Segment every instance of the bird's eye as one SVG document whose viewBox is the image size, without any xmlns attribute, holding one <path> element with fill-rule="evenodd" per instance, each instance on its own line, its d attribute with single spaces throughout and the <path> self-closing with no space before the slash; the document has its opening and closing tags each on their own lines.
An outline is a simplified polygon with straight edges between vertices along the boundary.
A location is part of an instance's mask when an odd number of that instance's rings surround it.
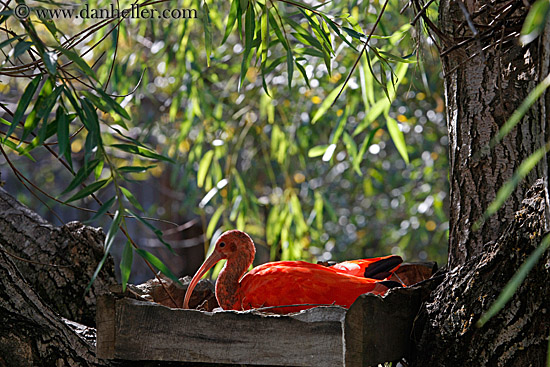
<svg viewBox="0 0 550 367">
<path fill-rule="evenodd" d="M 219 247 L 223 248 L 224 246 L 225 248 L 225 242 L 221 242 L 219 245 Z"/>
</svg>

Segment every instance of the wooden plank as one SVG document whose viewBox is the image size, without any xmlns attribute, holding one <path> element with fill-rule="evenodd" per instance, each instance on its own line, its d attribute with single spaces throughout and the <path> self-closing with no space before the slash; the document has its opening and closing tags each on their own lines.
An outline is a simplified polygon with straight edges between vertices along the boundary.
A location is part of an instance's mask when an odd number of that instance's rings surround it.
<svg viewBox="0 0 550 367">
<path fill-rule="evenodd" d="M 115 325 L 115 298 L 111 295 L 100 295 L 97 300 L 96 322 L 97 332 L 96 353 L 98 358 L 107 359 L 112 359 L 115 355 L 115 340 L 116 336 Z"/>
<path fill-rule="evenodd" d="M 410 337 L 414 321 L 420 307 L 422 298 L 425 290 L 419 287 L 393 289 L 384 297 L 371 294 L 363 294 L 357 299 L 346 314 L 344 334 L 345 344 L 345 367 L 368 366 L 374 366 L 381 363 L 399 360 L 409 354 L 413 345 Z"/>
<path fill-rule="evenodd" d="M 173 309 L 148 302 L 144 302 L 131 299 L 117 299 L 115 303 L 116 315 L 116 337 L 114 341 L 114 355 L 108 354 L 112 351 L 98 344 L 98 356 L 105 358 L 113 358 L 131 360 L 155 360 L 196 362 L 299 366 L 343 366 L 343 326 L 346 310 L 339 307 L 319 307 L 291 316 L 270 315 L 248 312 L 225 311 L 210 313 L 193 310 Z"/>
</svg>

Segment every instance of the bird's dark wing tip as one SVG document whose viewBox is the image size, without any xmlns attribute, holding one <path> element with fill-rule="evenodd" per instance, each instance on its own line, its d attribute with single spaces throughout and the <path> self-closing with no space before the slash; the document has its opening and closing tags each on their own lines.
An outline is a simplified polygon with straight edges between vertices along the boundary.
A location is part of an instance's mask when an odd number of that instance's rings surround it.
<svg viewBox="0 0 550 367">
<path fill-rule="evenodd" d="M 391 276 L 392 274 L 391 272 L 387 271 L 383 272 L 381 272 L 374 274 L 373 274 L 367 278 L 369 278 L 378 280 L 382 280 L 387 278 Z"/>
<path fill-rule="evenodd" d="M 364 277 L 368 278 L 377 279 L 385 279 L 388 275 L 382 278 L 381 277 L 396 268 L 400 264 L 401 264 L 403 260 L 400 256 L 395 255 L 378 261 L 370 265 L 366 268 L 364 273 Z"/>
</svg>

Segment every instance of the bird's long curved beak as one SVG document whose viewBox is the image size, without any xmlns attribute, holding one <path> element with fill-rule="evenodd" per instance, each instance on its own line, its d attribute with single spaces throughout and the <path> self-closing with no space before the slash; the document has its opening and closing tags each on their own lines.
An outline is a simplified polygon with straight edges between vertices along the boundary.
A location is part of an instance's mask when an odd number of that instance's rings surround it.
<svg viewBox="0 0 550 367">
<path fill-rule="evenodd" d="M 190 283 L 186 291 L 183 306 L 184 310 L 189 308 L 189 301 L 193 291 L 195 287 L 204 274 L 213 267 L 216 263 L 225 258 L 223 254 L 219 252 L 214 251 L 204 262 L 195 274 Z"/>
</svg>

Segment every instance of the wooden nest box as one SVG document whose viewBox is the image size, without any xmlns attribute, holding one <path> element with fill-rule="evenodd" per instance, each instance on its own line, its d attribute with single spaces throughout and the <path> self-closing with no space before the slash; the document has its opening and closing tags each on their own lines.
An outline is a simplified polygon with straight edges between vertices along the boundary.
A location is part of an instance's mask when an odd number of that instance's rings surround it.
<svg viewBox="0 0 550 367">
<path fill-rule="evenodd" d="M 426 289 L 420 286 L 393 289 L 383 297 L 370 294 L 361 295 L 348 310 L 337 306 L 318 307 L 287 315 L 266 314 L 255 311 L 223 311 L 211 312 L 167 307 L 153 302 L 140 300 L 117 293 L 105 294 L 98 299 L 97 324 L 97 356 L 104 359 L 172 361 L 279 366 L 372 366 L 384 362 L 400 360 L 410 352 L 412 327 L 421 303 L 426 294 Z M 410 266 L 429 268 L 429 275 L 424 271 L 424 280 L 433 273 L 434 263 Z"/>
</svg>

